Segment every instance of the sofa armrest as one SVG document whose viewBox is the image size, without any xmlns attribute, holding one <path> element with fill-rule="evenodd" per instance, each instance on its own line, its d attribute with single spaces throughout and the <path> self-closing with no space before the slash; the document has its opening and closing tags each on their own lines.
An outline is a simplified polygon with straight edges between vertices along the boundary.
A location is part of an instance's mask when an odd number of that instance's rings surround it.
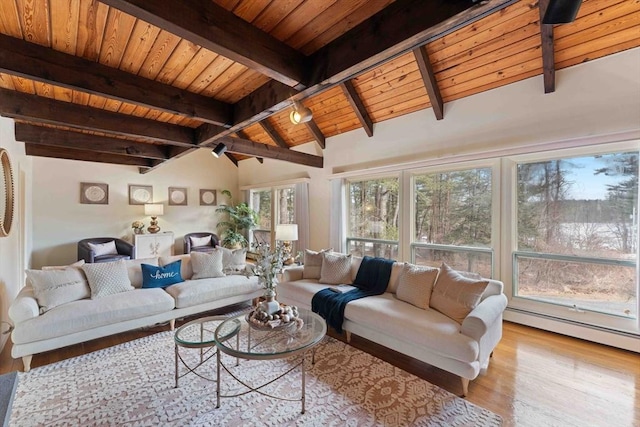
<svg viewBox="0 0 640 427">
<path fill-rule="evenodd" d="M 295 266 L 297 267 L 292 267 L 286 268 L 283 272 L 283 281 L 286 282 L 299 280 L 303 279 L 303 273 L 304 267 L 302 266 Z"/>
<path fill-rule="evenodd" d="M 12 321 L 14 325 L 39 316 L 39 306 L 32 289 L 29 287 L 25 287 L 20 292 L 10 306 L 8 312 L 9 317 Z"/>
<path fill-rule="evenodd" d="M 493 295 L 486 298 L 472 310 L 464 320 L 461 327 L 461 333 L 478 341 L 480 340 L 494 323 L 502 314 L 506 308 L 508 301 L 504 294 Z"/>
</svg>

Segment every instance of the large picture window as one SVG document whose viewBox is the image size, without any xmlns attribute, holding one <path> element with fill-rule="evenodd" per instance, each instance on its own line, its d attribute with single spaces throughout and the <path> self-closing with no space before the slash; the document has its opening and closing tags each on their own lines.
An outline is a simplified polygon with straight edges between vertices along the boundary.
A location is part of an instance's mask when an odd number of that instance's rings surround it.
<svg viewBox="0 0 640 427">
<path fill-rule="evenodd" d="M 288 187 L 267 188 L 251 190 L 251 206 L 259 215 L 259 221 L 258 225 L 252 232 L 252 246 L 260 244 L 266 244 L 271 245 L 275 243 L 275 231 L 278 224 L 295 224 L 295 186 L 286 186 Z M 295 250 L 295 241 L 293 244 Z"/>
<path fill-rule="evenodd" d="M 638 184 L 638 151 L 623 152 L 554 159 L 532 162 L 517 163 L 517 249 L 514 253 L 514 296 L 569 307 L 577 312 L 590 311 L 629 318 L 637 319 Z"/>
<path fill-rule="evenodd" d="M 478 168 L 443 172 L 418 174 L 413 176 L 413 236 L 411 252 L 412 260 L 415 264 L 438 266 L 443 262 L 459 270 L 477 273 L 485 277 L 492 277 L 493 263 L 493 253 L 491 248 L 492 236 L 492 169 Z"/>
<path fill-rule="evenodd" d="M 397 258 L 398 254 L 399 225 L 399 177 L 386 177 L 371 179 L 349 181 L 347 186 L 348 204 L 348 217 L 347 248 L 348 252 L 362 256 L 366 255 L 380 257 Z"/>
</svg>

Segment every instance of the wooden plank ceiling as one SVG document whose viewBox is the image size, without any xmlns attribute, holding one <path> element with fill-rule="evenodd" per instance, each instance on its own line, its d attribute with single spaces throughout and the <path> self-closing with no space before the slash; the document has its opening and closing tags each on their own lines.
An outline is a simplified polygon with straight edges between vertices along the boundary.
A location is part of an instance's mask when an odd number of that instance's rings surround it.
<svg viewBox="0 0 640 427">
<path fill-rule="evenodd" d="M 540 91 L 554 91 L 556 70 L 640 46 L 640 0 L 584 0 L 574 23 L 551 26 L 540 23 L 547 0 L 492 0 L 476 4 L 471 0 L 153 0 L 0 0 L 0 114 L 16 119 L 16 139 L 25 142 L 27 154 L 31 155 L 135 165 L 144 173 L 195 149 L 226 143 L 228 158 L 235 163 L 248 157 L 273 158 L 322 168 L 322 157 L 297 152 L 289 148 L 315 140 L 323 149 L 325 138 L 362 127 L 371 137 L 378 122 L 432 107 L 436 118 L 447 120 L 446 103 L 544 73 L 546 82 Z M 293 101 L 312 109 L 312 121 L 294 126 L 289 119 Z"/>
</svg>

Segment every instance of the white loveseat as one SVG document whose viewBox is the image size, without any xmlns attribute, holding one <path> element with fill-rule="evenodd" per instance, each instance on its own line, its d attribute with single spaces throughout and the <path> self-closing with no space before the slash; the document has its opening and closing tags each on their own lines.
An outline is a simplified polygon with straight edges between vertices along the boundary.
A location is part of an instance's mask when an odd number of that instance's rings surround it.
<svg viewBox="0 0 640 427">
<path fill-rule="evenodd" d="M 399 299 L 396 294 L 399 279 L 404 267 L 404 263 L 394 263 L 386 292 L 380 295 L 371 296 L 349 302 L 345 307 L 343 329 L 349 342 L 352 333 L 459 376 L 462 381 L 463 395 L 467 395 L 469 383 L 488 367 L 489 359 L 502 334 L 502 315 L 508 301 L 503 292 L 503 283 L 495 280 L 489 280 L 480 302 L 464 319 L 461 324 L 432 308 L 420 308 Z M 278 285 L 278 301 L 310 309 L 314 293 L 331 286 L 316 279 L 303 279 L 304 266 L 286 269 L 283 282 Z M 356 278 L 358 258 L 354 258 L 352 270 L 352 280 Z"/>
<path fill-rule="evenodd" d="M 246 277 L 242 274 L 237 274 L 193 280 L 189 254 L 169 257 L 127 260 L 127 272 L 134 290 L 107 295 L 97 299 L 85 298 L 65 303 L 42 313 L 32 287 L 28 284 L 20 292 L 9 308 L 9 316 L 14 325 L 12 354 L 14 358 L 22 358 L 25 371 L 29 371 L 32 355 L 134 329 L 168 321 L 173 330 L 175 319 L 258 298 L 263 292 L 256 277 Z M 166 265 L 178 259 L 182 260 L 181 274 L 185 281 L 163 288 L 142 289 L 141 264 Z"/>
</svg>

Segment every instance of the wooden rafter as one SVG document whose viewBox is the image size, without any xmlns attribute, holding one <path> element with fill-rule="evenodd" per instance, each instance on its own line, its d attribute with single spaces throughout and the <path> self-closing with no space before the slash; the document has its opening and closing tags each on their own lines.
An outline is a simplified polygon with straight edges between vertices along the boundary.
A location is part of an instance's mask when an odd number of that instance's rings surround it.
<svg viewBox="0 0 640 427">
<path fill-rule="evenodd" d="M 551 24 L 543 24 L 542 20 L 549 4 L 549 0 L 539 0 L 540 26 L 541 42 L 541 46 L 543 66 L 543 73 L 544 89 L 545 93 L 551 93 L 555 91 L 555 70 L 554 47 L 554 26 Z"/>
<path fill-rule="evenodd" d="M 232 106 L 217 100 L 183 90 L 176 87 L 154 81 L 91 61 L 8 36 L 0 34 L 0 71 L 33 80 L 85 92 L 186 117 L 193 118 L 218 125 L 229 125 L 231 121 Z"/>
<path fill-rule="evenodd" d="M 254 142 L 238 138 L 226 137 L 217 142 L 226 144 L 228 152 L 285 161 L 319 168 L 323 167 L 323 158 L 321 157 L 297 151 Z M 174 150 L 184 150 L 177 147 Z"/>
<path fill-rule="evenodd" d="M 325 149 L 326 142 L 325 139 L 326 139 L 324 135 L 317 125 L 315 121 L 312 119 L 304 124 L 312 135 L 314 139 L 322 149 Z"/>
<path fill-rule="evenodd" d="M 93 151 L 108 154 L 164 160 L 168 158 L 167 152 L 162 146 L 131 141 L 129 140 L 82 133 L 20 123 L 16 123 L 15 128 L 15 132 L 16 140 L 32 144 L 42 145 L 70 149 Z"/>
<path fill-rule="evenodd" d="M 0 89 L 0 114 L 11 118 L 63 126 L 68 126 L 81 129 L 108 133 L 133 138 L 142 138 L 166 144 L 193 147 L 195 138 L 195 129 L 138 117 L 115 113 L 104 110 L 61 101 L 6 89 Z"/>
<path fill-rule="evenodd" d="M 239 138 L 244 139 L 250 140 L 251 139 L 244 130 L 240 130 L 236 132 L 236 133 Z M 256 158 L 257 161 L 262 164 L 264 162 L 263 158 L 257 157 Z M 229 153 L 225 153 L 231 156 L 237 161 L 238 161 L 236 157 Z M 237 166 L 237 163 L 236 162 L 236 166 Z"/>
<path fill-rule="evenodd" d="M 365 131 L 369 137 L 373 137 L 373 123 L 369 116 L 363 103 L 351 81 L 348 80 L 341 83 L 341 87 L 353 110 Z"/>
<path fill-rule="evenodd" d="M 150 167 L 160 161 L 121 155 L 109 154 L 91 151 L 39 145 L 37 144 L 25 143 L 25 151 L 27 155 L 43 157 L 59 158 L 64 159 L 116 164 L 132 166 L 138 166 L 142 170 Z"/>
<path fill-rule="evenodd" d="M 443 101 L 428 54 L 424 47 L 419 47 L 413 50 L 413 53 L 416 60 L 426 89 L 429 97 L 430 102 L 437 120 L 443 120 Z"/>
<path fill-rule="evenodd" d="M 267 119 L 266 119 L 258 123 L 267 134 L 278 146 L 282 148 L 289 149 L 289 147 L 287 143 Z"/>
<path fill-rule="evenodd" d="M 237 168 L 239 164 L 239 162 L 238 158 L 231 153 L 226 152 L 225 155 Z"/>
<path fill-rule="evenodd" d="M 275 80 L 292 87 L 303 87 L 304 83 L 305 59 L 304 55 L 209 0 L 100 0 L 104 3 L 168 31 L 207 49 L 215 52 L 266 75 Z"/>
</svg>

